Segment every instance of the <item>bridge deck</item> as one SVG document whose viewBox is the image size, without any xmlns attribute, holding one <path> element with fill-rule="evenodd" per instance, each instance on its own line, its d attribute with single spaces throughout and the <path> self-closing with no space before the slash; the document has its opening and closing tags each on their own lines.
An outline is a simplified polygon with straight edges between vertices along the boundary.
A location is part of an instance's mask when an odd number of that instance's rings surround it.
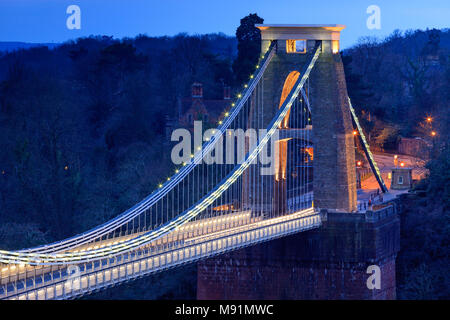
<svg viewBox="0 0 450 320">
<path fill-rule="evenodd" d="M 167 238 L 168 243 L 161 239 L 159 244 L 153 244 L 125 254 L 109 258 L 73 266 L 75 274 L 69 275 L 67 267 L 54 270 L 54 266 L 34 268 L 34 272 L 28 272 L 17 266 L 8 273 L 3 273 L 2 284 L 0 288 L 0 299 L 64 299 L 73 298 L 127 281 L 150 274 L 247 246 L 315 228 L 321 225 L 320 216 L 311 208 L 284 216 L 267 219 L 259 218 L 247 220 L 248 223 L 228 228 L 214 228 L 213 226 L 222 222 L 211 220 L 208 234 L 200 235 L 181 241 L 176 237 Z"/>
</svg>

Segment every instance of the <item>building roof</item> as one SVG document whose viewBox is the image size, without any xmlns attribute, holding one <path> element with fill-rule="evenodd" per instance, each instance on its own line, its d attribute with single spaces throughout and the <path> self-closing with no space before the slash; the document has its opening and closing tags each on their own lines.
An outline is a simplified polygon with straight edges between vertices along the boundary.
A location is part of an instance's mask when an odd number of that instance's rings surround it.
<svg viewBox="0 0 450 320">
<path fill-rule="evenodd" d="M 181 112 L 182 116 L 186 116 L 189 111 L 196 111 L 193 109 L 199 109 L 200 112 L 204 107 L 210 118 L 212 120 L 218 119 L 220 115 L 224 112 L 226 108 L 230 106 L 230 100 L 213 100 L 193 98 L 180 98 L 181 108 Z"/>
</svg>

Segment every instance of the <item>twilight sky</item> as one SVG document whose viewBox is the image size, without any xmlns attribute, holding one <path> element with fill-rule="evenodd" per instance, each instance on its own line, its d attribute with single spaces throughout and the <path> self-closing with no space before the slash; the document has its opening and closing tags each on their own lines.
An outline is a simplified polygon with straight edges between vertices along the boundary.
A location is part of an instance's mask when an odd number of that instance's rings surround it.
<svg viewBox="0 0 450 320">
<path fill-rule="evenodd" d="M 444 0 L 333 0 L 185 0 L 0 0 L 0 41 L 47 42 L 61 42 L 82 36 L 95 35 L 108 35 L 120 38 L 126 36 L 132 37 L 141 33 L 151 36 L 172 35 L 185 31 L 190 34 L 222 32 L 229 35 L 234 35 L 240 19 L 250 13 L 256 13 L 265 19 L 265 23 L 282 24 L 344 24 L 348 27 L 341 34 L 341 49 L 353 45 L 360 36 L 373 36 L 384 37 L 396 29 L 404 30 L 411 29 L 442 28 L 450 28 L 450 0 Z M 81 8 L 81 30 L 69 30 L 66 26 L 66 8 L 73 3 Z M 365 22 L 369 16 L 365 11 L 369 5 L 377 5 L 381 10 L 381 29 L 368 30 Z"/>
</svg>

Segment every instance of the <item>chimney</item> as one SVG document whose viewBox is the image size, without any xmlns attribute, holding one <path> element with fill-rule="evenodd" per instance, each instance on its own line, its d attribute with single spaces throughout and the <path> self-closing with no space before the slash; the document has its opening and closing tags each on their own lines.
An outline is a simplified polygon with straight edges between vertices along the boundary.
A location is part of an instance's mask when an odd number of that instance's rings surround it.
<svg viewBox="0 0 450 320">
<path fill-rule="evenodd" d="M 228 86 L 224 86 L 223 89 L 223 99 L 226 100 L 230 100 L 231 98 L 231 88 Z"/>
<path fill-rule="evenodd" d="M 203 91 L 202 84 L 197 82 L 196 82 L 194 83 L 193 83 L 191 88 L 192 90 L 192 98 L 203 98 Z"/>
</svg>

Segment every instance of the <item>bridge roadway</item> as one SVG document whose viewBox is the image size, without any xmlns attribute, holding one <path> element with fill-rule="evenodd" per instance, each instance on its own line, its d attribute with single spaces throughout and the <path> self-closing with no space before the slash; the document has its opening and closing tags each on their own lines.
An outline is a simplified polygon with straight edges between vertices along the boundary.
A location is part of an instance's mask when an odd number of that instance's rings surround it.
<svg viewBox="0 0 450 320">
<path fill-rule="evenodd" d="M 131 252 L 91 262 L 70 266 L 25 266 L 21 265 L 1 266 L 0 273 L 0 299 L 22 300 L 67 299 L 74 298 L 147 275 L 247 246 L 315 228 L 321 225 L 320 215 L 311 208 L 286 215 L 272 218 L 252 214 L 250 210 L 189 222 L 175 231 L 145 246 Z M 131 238 L 137 235 L 133 234 L 117 239 L 98 242 L 80 247 L 75 250 L 88 250 Z"/>
</svg>

